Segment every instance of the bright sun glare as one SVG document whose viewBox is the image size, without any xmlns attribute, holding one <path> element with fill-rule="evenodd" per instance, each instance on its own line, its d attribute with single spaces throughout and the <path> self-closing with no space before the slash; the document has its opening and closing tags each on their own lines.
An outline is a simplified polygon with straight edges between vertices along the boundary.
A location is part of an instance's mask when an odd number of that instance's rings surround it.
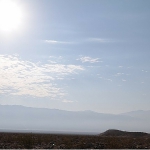
<svg viewBox="0 0 150 150">
<path fill-rule="evenodd" d="M 22 21 L 22 15 L 21 6 L 20 8 L 18 4 L 11 0 L 0 0 L 0 30 L 7 32 L 12 32 L 10 31 L 16 30 L 18 29 Z"/>
</svg>

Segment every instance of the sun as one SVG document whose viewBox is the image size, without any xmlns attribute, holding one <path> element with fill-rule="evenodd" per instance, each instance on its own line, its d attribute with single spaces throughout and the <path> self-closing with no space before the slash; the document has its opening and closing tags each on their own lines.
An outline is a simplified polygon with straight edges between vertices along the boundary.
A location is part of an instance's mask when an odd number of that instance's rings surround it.
<svg viewBox="0 0 150 150">
<path fill-rule="evenodd" d="M 14 2 L 16 1 L 10 0 L 0 0 L 0 30 L 6 32 L 10 32 L 14 30 L 17 30 L 21 24 L 22 20 L 22 12 L 21 7 L 18 6 L 20 5 L 16 5 L 18 4 Z"/>
</svg>

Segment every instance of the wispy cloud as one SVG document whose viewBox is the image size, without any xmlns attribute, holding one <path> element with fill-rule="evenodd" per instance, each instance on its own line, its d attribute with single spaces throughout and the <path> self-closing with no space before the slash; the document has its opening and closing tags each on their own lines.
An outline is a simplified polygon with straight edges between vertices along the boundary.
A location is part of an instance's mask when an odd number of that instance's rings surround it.
<svg viewBox="0 0 150 150">
<path fill-rule="evenodd" d="M 66 103 L 73 103 L 75 101 L 68 100 L 64 100 L 61 102 Z"/>
<path fill-rule="evenodd" d="M 92 42 L 105 43 L 111 43 L 115 41 L 111 39 L 99 38 L 89 38 L 86 40 Z"/>
<path fill-rule="evenodd" d="M 119 73 L 121 72 L 118 73 L 113 76 L 121 76 L 125 74 L 123 73 Z"/>
<path fill-rule="evenodd" d="M 76 39 L 75 41 L 66 41 L 52 40 L 43 40 L 44 43 L 52 44 L 56 45 L 57 44 L 81 44 L 87 42 L 85 43 L 89 42 L 102 43 L 113 43 L 117 41 L 117 40 L 110 39 L 106 38 L 87 38 L 83 39 L 79 39 L 81 40 Z"/>
<path fill-rule="evenodd" d="M 93 58 L 86 56 L 84 57 L 82 57 L 76 60 L 79 60 L 83 63 L 87 63 L 85 62 L 91 63 L 95 63 L 100 62 L 99 59 L 100 58 Z"/>
<path fill-rule="evenodd" d="M 46 64 L 41 66 L 43 71 L 44 72 L 55 73 L 56 74 L 57 72 L 57 75 L 64 75 L 73 74 L 77 74 L 77 71 L 82 70 L 84 70 L 83 67 L 75 65 L 70 65 L 56 64 Z"/>
<path fill-rule="evenodd" d="M 121 80 L 124 82 L 126 82 L 126 80 L 124 79 Z"/>
<path fill-rule="evenodd" d="M 123 68 L 123 66 L 118 66 L 119 68 Z"/>
<path fill-rule="evenodd" d="M 107 81 L 111 81 L 112 83 L 112 79 L 106 79 Z"/>
<path fill-rule="evenodd" d="M 44 40 L 45 43 L 52 44 L 75 44 L 72 42 L 62 41 L 52 40 Z"/>
<path fill-rule="evenodd" d="M 44 64 L 34 63 L 29 61 L 25 61 L 18 58 L 18 56 L 4 55 L 0 55 L 0 93 L 16 95 L 27 95 L 39 97 L 43 97 L 58 98 L 63 97 L 65 94 L 64 90 L 57 86 L 56 82 L 61 76 L 65 76 L 71 74 L 77 74 L 79 70 L 80 71 L 84 70 L 81 66 L 73 65 L 53 64 Z"/>
</svg>

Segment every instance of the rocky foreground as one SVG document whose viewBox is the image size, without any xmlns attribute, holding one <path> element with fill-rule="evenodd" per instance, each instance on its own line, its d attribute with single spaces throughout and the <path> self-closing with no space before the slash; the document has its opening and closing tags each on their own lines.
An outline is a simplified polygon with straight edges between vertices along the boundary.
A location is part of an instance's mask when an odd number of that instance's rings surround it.
<svg viewBox="0 0 150 150">
<path fill-rule="evenodd" d="M 116 130 L 108 130 L 102 134 L 93 136 L 94 135 L 65 135 L 47 134 L 27 133 L 0 133 L 0 149 L 150 149 L 150 135 L 146 133 L 136 132 L 127 132 Z"/>
</svg>

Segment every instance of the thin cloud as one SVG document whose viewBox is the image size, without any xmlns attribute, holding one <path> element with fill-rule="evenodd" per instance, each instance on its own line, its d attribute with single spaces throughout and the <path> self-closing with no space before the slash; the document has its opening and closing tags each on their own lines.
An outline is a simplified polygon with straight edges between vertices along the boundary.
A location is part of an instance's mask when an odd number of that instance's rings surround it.
<svg viewBox="0 0 150 150">
<path fill-rule="evenodd" d="M 42 66 L 42 70 L 45 72 L 53 73 L 57 73 L 57 75 L 66 75 L 73 74 L 77 74 L 77 71 L 81 70 L 81 71 L 85 69 L 81 66 L 74 65 L 70 65 L 56 64 L 46 64 Z"/>
<path fill-rule="evenodd" d="M 123 66 L 118 66 L 119 68 L 123 68 Z"/>
<path fill-rule="evenodd" d="M 37 63 L 35 63 L 28 61 L 24 61 L 18 58 L 18 56 L 4 55 L 0 55 L 0 93 L 6 94 L 17 95 L 27 95 L 39 97 L 49 97 L 52 99 L 57 99 L 62 97 L 66 94 L 63 89 L 57 86 L 56 81 L 56 80 L 63 79 L 61 75 L 65 76 L 71 74 L 77 74 L 79 70 L 80 71 L 85 70 L 80 66 L 73 65 L 53 64 L 46 64 L 42 65 Z"/>
<path fill-rule="evenodd" d="M 50 40 L 44 40 L 45 43 L 52 44 L 75 44 L 72 42 L 62 41 Z"/>
<path fill-rule="evenodd" d="M 107 81 L 111 81 L 112 83 L 112 79 L 106 79 Z"/>
<path fill-rule="evenodd" d="M 119 73 L 121 72 L 118 73 L 113 76 L 121 76 L 125 74 L 123 73 Z"/>
<path fill-rule="evenodd" d="M 92 63 L 96 63 L 100 62 L 99 59 L 100 58 L 93 58 L 86 56 L 84 57 L 82 57 L 76 60 L 79 60 L 83 63 L 87 63 L 85 62 Z"/>
<path fill-rule="evenodd" d="M 64 100 L 61 102 L 66 103 L 73 103 L 75 101 L 68 100 Z"/>
<path fill-rule="evenodd" d="M 121 80 L 124 82 L 126 82 L 126 80 L 124 79 Z"/>
<path fill-rule="evenodd" d="M 101 43 L 110 43 L 114 42 L 114 40 L 102 38 L 88 38 L 88 40 L 87 41 Z"/>
<path fill-rule="evenodd" d="M 87 42 L 103 43 L 112 43 L 117 42 L 115 40 L 103 38 L 85 38 L 87 39 L 83 39 L 72 41 L 66 41 L 52 40 L 43 40 L 44 43 L 51 44 L 55 44 L 53 45 L 60 44 L 81 44 Z"/>
</svg>

